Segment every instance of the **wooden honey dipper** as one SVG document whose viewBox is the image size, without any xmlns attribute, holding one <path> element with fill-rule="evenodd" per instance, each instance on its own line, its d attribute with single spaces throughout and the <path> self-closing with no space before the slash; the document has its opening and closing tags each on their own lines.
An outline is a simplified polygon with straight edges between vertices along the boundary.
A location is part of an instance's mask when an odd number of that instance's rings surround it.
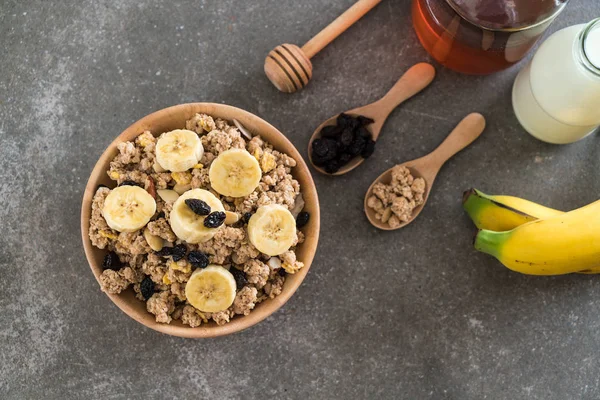
<svg viewBox="0 0 600 400">
<path fill-rule="evenodd" d="M 264 70 L 268 78 L 280 91 L 290 93 L 296 92 L 307 85 L 312 76 L 312 65 L 310 59 L 351 26 L 374 7 L 382 0 L 360 0 L 351 7 L 305 44 L 302 48 L 292 44 L 283 44 L 278 46 L 269 53 L 265 59 Z"/>
</svg>

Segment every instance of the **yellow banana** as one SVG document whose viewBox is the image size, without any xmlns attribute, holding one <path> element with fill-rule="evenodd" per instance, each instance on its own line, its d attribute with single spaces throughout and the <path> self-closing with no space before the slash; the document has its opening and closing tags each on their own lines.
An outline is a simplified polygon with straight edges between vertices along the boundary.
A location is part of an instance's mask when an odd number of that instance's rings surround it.
<svg viewBox="0 0 600 400">
<path fill-rule="evenodd" d="M 487 195 L 476 189 L 470 189 L 463 194 L 463 207 L 478 228 L 494 231 L 504 231 L 511 230 L 525 223 L 540 219 L 544 219 L 556 216 L 562 214 L 562 211 L 555 210 L 518 197 L 499 195 Z"/>
<path fill-rule="evenodd" d="M 475 239 L 475 249 L 494 256 L 508 268 L 521 273 L 535 275 L 558 275 L 582 271 L 591 273 L 600 271 L 599 265 L 600 257 L 600 239 L 598 233 L 600 229 L 600 200 L 581 208 L 555 216 L 526 223 L 510 231 L 498 232 L 487 230 L 480 230 Z"/>
</svg>

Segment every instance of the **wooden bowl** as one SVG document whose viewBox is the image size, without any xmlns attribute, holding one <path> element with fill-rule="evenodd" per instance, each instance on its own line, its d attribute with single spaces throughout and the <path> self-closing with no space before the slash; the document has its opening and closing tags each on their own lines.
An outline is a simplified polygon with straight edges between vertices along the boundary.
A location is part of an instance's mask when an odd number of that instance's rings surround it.
<svg viewBox="0 0 600 400">
<path fill-rule="evenodd" d="M 320 226 L 320 211 L 316 189 L 308 168 L 300 154 L 290 141 L 277 129 L 262 119 L 248 112 L 231 106 L 211 103 L 192 103 L 173 106 L 153 113 L 134 123 L 118 136 L 104 152 L 96 164 L 86 186 L 82 204 L 81 219 L 81 228 L 84 250 L 90 266 L 97 280 L 102 272 L 101 266 L 106 250 L 101 250 L 93 246 L 88 235 L 92 198 L 99 184 L 114 187 L 114 182 L 109 179 L 106 173 L 110 162 L 117 153 L 117 144 L 126 141 L 130 141 L 146 130 L 150 130 L 153 134 L 158 135 L 164 132 L 185 127 L 185 122 L 197 113 L 203 113 L 230 121 L 236 119 L 253 134 L 258 134 L 280 151 L 289 155 L 297 161 L 297 165 L 292 171 L 293 177 L 299 181 L 305 202 L 305 209 L 311 216 L 309 223 L 302 229 L 306 237 L 305 241 L 296 248 L 297 258 L 306 266 L 294 275 L 287 274 L 282 293 L 273 299 L 266 300 L 256 306 L 248 316 L 237 315 L 227 324 L 219 326 L 213 321 L 194 328 L 182 324 L 179 320 L 166 324 L 156 322 L 155 317 L 146 310 L 146 303 L 136 299 L 132 287 L 118 295 L 107 294 L 110 299 L 125 313 L 142 324 L 154 330 L 179 337 L 198 338 L 222 336 L 243 330 L 261 321 L 279 309 L 293 295 L 307 274 L 316 251 Z"/>
</svg>

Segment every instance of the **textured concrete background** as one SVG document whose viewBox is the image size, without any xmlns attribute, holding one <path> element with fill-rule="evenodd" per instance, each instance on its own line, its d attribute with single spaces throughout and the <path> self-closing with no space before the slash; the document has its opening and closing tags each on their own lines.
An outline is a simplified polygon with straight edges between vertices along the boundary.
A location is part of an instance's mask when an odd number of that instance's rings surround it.
<svg viewBox="0 0 600 400">
<path fill-rule="evenodd" d="M 261 398 L 328 399 L 374 398 L 397 399 L 599 399 L 600 281 L 596 276 L 528 277 L 510 272 L 492 259 L 471 249 L 473 228 L 460 207 L 461 191 L 473 186 L 489 192 L 514 194 L 566 210 L 598 199 L 600 159 L 597 135 L 571 146 L 548 146 L 523 133 L 511 111 L 510 88 L 519 67 L 487 77 L 462 76 L 438 67 L 438 77 L 429 89 L 391 114 L 375 156 L 353 173 L 333 179 L 316 174 L 322 209 L 322 237 L 316 260 L 301 289 L 282 310 L 257 326 L 233 336 L 210 340 L 188 340 L 170 337 L 146 329 L 118 310 L 101 291 L 88 268 L 80 242 L 79 215 L 83 186 L 97 158 L 114 137 L 134 121 L 155 110 L 179 103 L 198 101 L 222 102 L 247 109 L 279 127 L 305 155 L 308 137 L 322 120 L 340 111 L 370 102 L 383 95 L 408 66 L 429 59 L 411 29 L 409 0 L 387 0 L 314 59 L 314 78 L 307 89 L 292 96 L 278 93 L 262 74 L 263 59 L 270 49 L 283 42 L 302 44 L 354 1 L 350 0 L 159 1 L 51 1 L 1 0 L 0 5 L 0 207 L 0 399 L 113 398 L 117 399 L 190 398 L 235 399 Z M 439 175 L 430 200 L 418 222 L 403 230 L 387 234 L 371 228 L 362 212 L 363 193 L 378 174 L 395 163 L 419 157 L 433 149 L 463 115 L 476 110 L 488 116 L 488 129 L 474 145 L 449 162 Z M 600 15 L 597 0 L 574 0 L 550 31 Z"/>
</svg>

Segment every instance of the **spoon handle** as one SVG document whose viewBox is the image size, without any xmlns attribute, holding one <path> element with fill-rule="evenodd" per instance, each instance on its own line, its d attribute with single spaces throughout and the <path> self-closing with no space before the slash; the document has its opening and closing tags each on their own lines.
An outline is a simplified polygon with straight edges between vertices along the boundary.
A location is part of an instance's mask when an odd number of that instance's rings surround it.
<svg viewBox="0 0 600 400">
<path fill-rule="evenodd" d="M 377 114 L 376 119 L 383 122 L 392 111 L 403 102 L 420 92 L 431 83 L 435 76 L 435 70 L 433 66 L 427 63 L 420 63 L 409 68 L 389 91 L 386 95 L 376 102 L 377 106 Z"/>
<path fill-rule="evenodd" d="M 359 19 L 382 1 L 380 0 L 360 0 L 342 14 L 325 28 L 305 44 L 302 49 L 306 56 L 310 59 L 356 22 Z"/>
<path fill-rule="evenodd" d="M 440 145 L 429 155 L 430 161 L 440 167 L 449 159 L 457 153 L 466 147 L 479 137 L 485 128 L 486 124 L 485 118 L 480 113 L 471 113 L 461 120 L 460 122 Z"/>
</svg>

